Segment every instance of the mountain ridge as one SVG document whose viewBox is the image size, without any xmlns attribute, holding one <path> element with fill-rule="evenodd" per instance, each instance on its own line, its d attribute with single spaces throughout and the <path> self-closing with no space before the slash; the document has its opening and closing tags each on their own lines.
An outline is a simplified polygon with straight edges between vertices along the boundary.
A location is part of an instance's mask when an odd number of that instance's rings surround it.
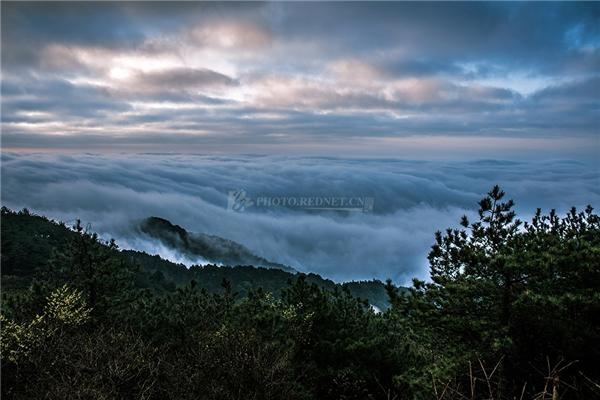
<svg viewBox="0 0 600 400">
<path fill-rule="evenodd" d="M 209 234 L 190 232 L 179 225 L 175 224 L 164 218 L 152 216 L 140 221 L 138 227 L 141 232 L 158 240 L 164 245 L 193 259 L 198 257 L 204 259 L 209 263 L 234 266 L 251 265 L 256 267 L 275 268 L 294 273 L 299 272 L 291 267 L 283 264 L 272 262 L 262 257 L 256 255 L 243 245 L 232 240 Z"/>
<path fill-rule="evenodd" d="M 277 268 L 266 268 L 249 265 L 227 266 L 220 266 L 212 264 L 188 267 L 162 258 L 158 255 L 149 254 L 143 251 L 122 249 L 115 251 L 114 256 L 120 258 L 125 266 L 138 270 L 134 278 L 137 287 L 170 292 L 193 281 L 199 286 L 210 292 L 221 292 L 223 279 L 231 282 L 233 290 L 240 296 L 246 296 L 251 290 L 261 288 L 278 297 L 282 289 L 288 287 L 290 283 L 302 277 L 308 282 L 330 291 L 339 290 L 347 290 L 354 296 L 367 300 L 371 304 L 382 310 L 388 309 L 390 305 L 384 283 L 378 280 L 337 283 L 313 273 L 290 272 Z M 68 227 L 65 223 L 53 221 L 44 216 L 33 214 L 26 210 L 15 212 L 3 206 L 2 211 L 0 259 L 3 292 L 26 290 L 38 272 L 48 267 L 49 261 L 54 253 L 65 251 L 77 233 Z"/>
</svg>

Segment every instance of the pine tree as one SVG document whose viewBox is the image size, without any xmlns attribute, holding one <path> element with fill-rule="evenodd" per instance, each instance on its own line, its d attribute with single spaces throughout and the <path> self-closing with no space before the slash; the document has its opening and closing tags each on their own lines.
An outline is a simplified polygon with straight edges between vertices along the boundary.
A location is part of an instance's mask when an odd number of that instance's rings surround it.
<svg viewBox="0 0 600 400">
<path fill-rule="evenodd" d="M 86 297 L 86 302 L 92 310 L 92 315 L 97 317 L 117 314 L 124 305 L 131 301 L 133 293 L 133 271 L 118 255 L 118 247 L 113 239 L 105 243 L 99 239 L 96 233 L 90 233 L 84 230 L 78 219 L 73 229 L 76 233 L 65 251 L 55 253 L 45 278 L 56 285 L 67 283 L 80 290 Z"/>
<path fill-rule="evenodd" d="M 496 375 L 500 377 L 506 393 L 518 393 L 525 381 L 529 382 L 529 390 L 535 391 L 532 381 L 540 381 L 539 371 L 546 370 L 548 363 L 577 363 L 577 368 L 562 373 L 573 378 L 572 386 L 577 384 L 576 372 L 590 372 L 599 355 L 596 344 L 600 338 L 600 325 L 596 322 L 600 309 L 600 296 L 597 290 L 600 283 L 600 223 L 591 206 L 579 213 L 573 208 L 565 218 L 559 218 L 554 210 L 544 216 L 539 209 L 531 222 L 523 224 L 515 216 L 512 200 L 504 201 L 504 192 L 496 185 L 479 203 L 479 219 L 471 224 L 465 215 L 461 221 L 462 229 L 449 229 L 435 234 L 435 242 L 429 254 L 431 282 L 415 281 L 409 296 L 402 296 L 388 285 L 394 308 L 423 335 L 423 340 L 432 340 L 435 348 L 455 361 L 455 368 L 464 368 L 468 361 L 486 360 L 489 365 L 502 361 Z"/>
</svg>

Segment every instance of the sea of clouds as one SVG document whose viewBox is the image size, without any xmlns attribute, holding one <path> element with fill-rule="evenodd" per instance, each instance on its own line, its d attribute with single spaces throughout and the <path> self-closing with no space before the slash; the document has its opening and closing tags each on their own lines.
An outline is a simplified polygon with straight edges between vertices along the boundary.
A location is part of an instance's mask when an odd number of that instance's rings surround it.
<svg viewBox="0 0 600 400">
<path fill-rule="evenodd" d="M 27 208 L 34 212 L 69 223 L 78 218 L 105 238 L 113 237 L 121 247 L 142 250 L 179 262 L 196 262 L 139 235 L 135 227 L 138 221 L 149 216 L 161 216 L 191 231 L 221 236 L 243 244 L 256 254 L 274 262 L 286 264 L 304 272 L 314 272 L 338 281 L 364 279 L 392 279 L 399 284 L 408 284 L 413 277 L 428 278 L 427 255 L 435 231 L 457 226 L 461 215 L 475 216 L 478 200 L 495 184 L 499 184 L 516 203 L 521 217 L 530 216 L 538 206 L 547 211 L 551 207 L 563 212 L 572 206 L 598 205 L 600 197 L 599 178 L 596 168 L 581 162 L 565 160 L 525 162 L 493 160 L 459 161 L 417 161 L 413 160 L 275 156 L 216 156 L 163 154 L 107 155 L 85 154 L 71 155 L 2 153 L 2 204 L 13 209 Z M 250 196 L 361 196 L 374 198 L 373 212 L 309 212 L 296 209 L 248 207 L 243 213 L 227 210 L 229 191 L 243 189 Z"/>
</svg>

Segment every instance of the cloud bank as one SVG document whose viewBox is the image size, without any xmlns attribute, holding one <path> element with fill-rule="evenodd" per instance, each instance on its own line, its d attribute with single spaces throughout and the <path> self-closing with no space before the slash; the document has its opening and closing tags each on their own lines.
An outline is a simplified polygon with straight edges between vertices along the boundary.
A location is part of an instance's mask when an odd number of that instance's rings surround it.
<svg viewBox="0 0 600 400">
<path fill-rule="evenodd" d="M 173 260 L 191 262 L 157 244 L 137 237 L 131 228 L 135 221 L 152 215 L 163 217 L 192 231 L 218 235 L 241 243 L 258 255 L 279 263 L 287 264 L 305 272 L 315 272 L 336 280 L 390 278 L 403 285 L 414 277 L 427 278 L 426 255 L 433 241 L 434 231 L 457 225 L 461 215 L 475 213 L 478 199 L 494 184 L 499 183 L 517 203 L 517 210 L 524 216 L 531 215 L 536 208 L 566 210 L 571 206 L 597 205 L 600 195 L 598 173 L 590 165 L 576 161 L 532 161 L 526 162 L 487 160 L 463 161 L 419 161 L 415 160 L 278 156 L 217 156 L 195 155 L 60 155 L 3 153 L 2 158 L 2 204 L 15 209 L 24 207 L 59 220 L 71 222 L 76 218 L 81 219 L 106 238 L 113 237 L 123 246 L 156 253 Z M 245 188 L 249 195 L 290 196 L 367 196 L 375 198 L 373 213 L 306 212 L 286 209 L 251 209 L 239 213 L 227 210 L 228 191 Z"/>
<path fill-rule="evenodd" d="M 447 136 L 468 150 L 473 137 L 486 140 L 476 151 L 495 148 L 517 138 L 531 154 L 548 143 L 555 143 L 554 157 L 561 157 L 559 149 L 567 147 L 568 158 L 592 159 L 598 152 L 598 112 L 600 105 L 600 6 L 596 3 L 231 3 L 35 3 L 7 2 L 2 6 L 2 146 L 13 149 L 72 149 L 83 150 L 224 152 L 398 155 L 412 138 Z M 432 147 L 430 142 L 416 147 L 423 156 Z M 499 149 L 493 156 L 504 159 L 510 151 Z"/>
</svg>

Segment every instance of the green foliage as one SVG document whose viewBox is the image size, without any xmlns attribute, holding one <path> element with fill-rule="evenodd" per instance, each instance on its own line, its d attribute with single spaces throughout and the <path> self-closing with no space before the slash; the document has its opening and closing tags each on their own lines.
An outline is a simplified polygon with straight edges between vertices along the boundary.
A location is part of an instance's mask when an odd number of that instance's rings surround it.
<svg viewBox="0 0 600 400">
<path fill-rule="evenodd" d="M 116 312 L 120 312 L 123 306 L 131 300 L 133 285 L 133 272 L 127 264 L 115 256 L 117 246 L 114 240 L 105 243 L 99 240 L 96 234 L 85 232 L 78 220 L 74 228 L 76 234 L 64 251 L 56 251 L 47 270 L 42 271 L 42 278 L 51 285 L 59 285 L 67 282 L 82 292 L 93 313 L 95 318 L 112 318 Z"/>
<path fill-rule="evenodd" d="M 75 257 L 74 261 L 81 264 L 80 260 L 87 260 L 87 253 L 99 258 L 105 257 L 112 264 L 101 267 L 111 276 L 115 275 L 108 271 L 116 269 L 117 275 L 134 274 L 134 286 L 138 288 L 147 288 L 157 293 L 174 291 L 178 286 L 184 286 L 194 279 L 200 287 L 212 293 L 218 293 L 221 289 L 220 285 L 223 279 L 230 281 L 234 291 L 242 297 L 246 296 L 252 289 L 261 288 L 278 297 L 281 289 L 286 287 L 289 280 L 295 280 L 300 274 L 276 268 L 257 268 L 250 266 L 236 266 L 225 268 L 216 265 L 196 266 L 191 268 L 165 260 L 156 255 L 150 255 L 143 252 L 128 250 L 118 251 L 116 244 L 104 243 L 94 244 L 93 234 L 84 233 L 80 226 L 80 232 L 75 229 L 69 229 L 63 224 L 57 224 L 41 216 L 37 216 L 27 212 L 13 212 L 6 208 L 2 208 L 2 277 L 3 294 L 20 295 L 30 286 L 35 276 L 52 270 L 56 280 L 60 275 L 69 276 L 67 269 L 72 267 L 76 269 L 81 278 L 88 279 L 80 275 L 86 273 L 86 269 L 72 263 L 67 257 Z M 387 309 L 389 305 L 384 285 L 378 281 L 350 282 L 346 284 L 355 296 L 368 299 L 370 303 L 383 310 Z M 168 221 L 155 218 L 150 221 L 163 221 L 158 225 L 153 225 L 154 233 L 164 239 L 176 234 L 182 238 L 174 244 L 186 238 L 194 242 L 183 228 L 171 225 Z M 315 274 L 306 274 L 306 279 L 330 291 L 334 290 L 338 285 Z M 35 290 L 46 292 L 39 294 L 39 301 L 43 301 L 50 290 L 39 287 Z M 121 280 L 129 285 L 130 277 Z M 48 280 L 48 276 L 43 276 L 42 281 Z M 59 278 L 55 284 L 61 283 Z M 39 286 L 39 282 L 33 284 Z"/>
<path fill-rule="evenodd" d="M 27 212 L 2 211 L 2 285 L 9 276 L 9 293 L 3 293 L 1 318 L 2 396 L 17 399 L 391 399 L 586 399 L 599 397 L 600 325 L 600 220 L 591 207 L 579 212 L 574 209 L 561 219 L 554 211 L 544 216 L 539 209 L 530 222 L 516 221 L 512 201 L 503 201 L 504 193 L 496 186 L 480 203 L 479 219 L 472 223 L 463 217 L 460 228 L 437 233 L 429 256 L 431 281 L 416 281 L 409 291 L 377 281 L 336 284 L 315 275 L 292 274 L 276 269 L 206 266 L 189 268 L 138 252 L 117 250 L 115 242 L 104 243 L 77 225 L 73 231 Z M 386 290 L 392 308 L 375 314 L 369 304 L 383 302 L 381 291 Z M 31 261 L 26 248 L 32 242 Z"/>
<path fill-rule="evenodd" d="M 1 227 L 2 273 L 2 286 L 3 292 L 27 288 L 31 282 L 35 271 L 46 266 L 53 250 L 57 248 L 64 248 L 69 243 L 73 236 L 72 232 L 68 230 L 64 224 L 56 224 L 41 216 L 33 215 L 25 209 L 18 212 L 14 212 L 2 206 L 1 213 L 2 222 Z"/>
<path fill-rule="evenodd" d="M 2 330 L 0 336 L 0 347 L 3 359 L 16 365 L 29 361 L 30 357 L 52 338 L 61 335 L 66 331 L 75 329 L 83 325 L 89 320 L 90 310 L 86 305 L 81 292 L 64 285 L 51 293 L 48 297 L 42 315 L 37 315 L 30 321 L 21 323 L 8 319 L 4 315 L 0 315 Z"/>
<path fill-rule="evenodd" d="M 479 220 L 471 224 L 464 216 L 461 223 L 464 229 L 449 229 L 444 233 L 436 232 L 436 241 L 429 255 L 431 282 L 416 281 L 408 296 L 401 296 L 390 289 L 395 309 L 413 329 L 420 331 L 433 348 L 444 348 L 443 368 L 437 370 L 437 379 L 444 380 L 456 375 L 470 362 L 481 360 L 488 366 L 502 360 L 496 372 L 504 394 L 495 394 L 500 397 L 524 390 L 525 394 L 534 394 L 542 391 L 545 384 L 540 372 L 559 362 L 574 363 L 562 373 L 562 379 L 570 383 L 562 392 L 576 391 L 583 383 L 582 375 L 588 376 L 595 373 L 600 353 L 595 343 L 600 343 L 600 326 L 596 317 L 600 308 L 600 220 L 590 207 L 581 213 L 573 209 L 562 219 L 553 211 L 544 216 L 539 209 L 531 222 L 523 224 L 515 218 L 512 201 L 503 201 L 504 194 L 496 185 L 480 203 Z"/>
<path fill-rule="evenodd" d="M 2 315 L 0 319 L 2 326 L 0 341 L 0 347 L 3 359 L 16 364 L 23 360 L 26 360 L 32 351 L 41 346 L 45 335 L 45 331 L 43 325 L 43 318 L 38 316 L 29 322 L 20 324 L 8 319 Z"/>
</svg>

